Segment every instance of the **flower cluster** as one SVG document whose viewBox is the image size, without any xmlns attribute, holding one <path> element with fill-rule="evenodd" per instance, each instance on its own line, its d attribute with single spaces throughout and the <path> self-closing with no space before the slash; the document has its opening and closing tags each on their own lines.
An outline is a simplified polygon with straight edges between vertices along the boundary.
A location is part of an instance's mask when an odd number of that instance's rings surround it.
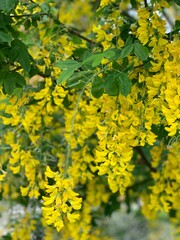
<svg viewBox="0 0 180 240">
<path fill-rule="evenodd" d="M 48 225 L 54 225 L 55 228 L 56 226 L 57 231 L 59 231 L 63 228 L 64 224 L 64 218 L 67 218 L 69 222 L 73 223 L 74 222 L 78 220 L 80 216 L 78 210 L 82 209 L 81 208 L 82 198 L 79 197 L 79 194 L 73 191 L 73 180 L 71 179 L 63 179 L 63 178 L 58 172 L 54 172 L 49 168 L 51 167 L 47 166 L 45 174 L 46 177 L 49 178 L 55 182 L 52 184 L 48 184 L 48 181 L 45 186 L 47 195 L 48 196 L 43 196 L 43 204 L 44 206 L 42 207 L 43 215 Z"/>
</svg>

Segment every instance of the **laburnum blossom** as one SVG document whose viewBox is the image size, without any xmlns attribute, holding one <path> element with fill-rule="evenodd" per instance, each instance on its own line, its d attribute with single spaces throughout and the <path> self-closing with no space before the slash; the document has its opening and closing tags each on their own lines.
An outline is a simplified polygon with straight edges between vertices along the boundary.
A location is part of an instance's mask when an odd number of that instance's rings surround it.
<svg viewBox="0 0 180 240">
<path fill-rule="evenodd" d="M 45 186 L 46 190 L 46 196 L 43 196 L 43 205 L 42 209 L 45 220 L 48 225 L 52 225 L 59 231 L 63 228 L 65 219 L 68 219 L 68 221 L 73 223 L 79 219 L 80 215 L 78 211 L 79 210 L 81 209 L 82 198 L 78 196 L 80 195 L 79 194 L 73 191 L 73 180 L 71 179 L 64 179 L 61 175 L 60 173 L 52 171 L 49 166 L 47 166 L 45 174 L 47 178 L 51 179 L 55 182 L 52 184 L 48 184 L 48 179 Z"/>
</svg>

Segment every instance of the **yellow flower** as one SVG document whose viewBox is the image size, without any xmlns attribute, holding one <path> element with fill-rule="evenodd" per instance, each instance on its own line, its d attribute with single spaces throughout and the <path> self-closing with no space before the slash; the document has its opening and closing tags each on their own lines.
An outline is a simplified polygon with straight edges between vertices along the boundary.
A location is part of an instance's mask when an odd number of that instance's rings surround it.
<svg viewBox="0 0 180 240">
<path fill-rule="evenodd" d="M 3 181 L 5 179 L 6 173 L 2 173 L 4 174 L 0 174 L 0 181 Z"/>
</svg>

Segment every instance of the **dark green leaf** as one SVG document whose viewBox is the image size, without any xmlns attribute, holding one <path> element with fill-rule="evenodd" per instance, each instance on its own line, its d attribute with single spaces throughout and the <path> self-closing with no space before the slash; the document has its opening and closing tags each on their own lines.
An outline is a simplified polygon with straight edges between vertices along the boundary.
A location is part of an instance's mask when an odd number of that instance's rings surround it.
<svg viewBox="0 0 180 240">
<path fill-rule="evenodd" d="M 2 72 L 0 76 L 1 76 L 1 80 L 3 81 L 4 89 L 3 89 L 6 94 L 11 95 L 16 87 L 16 83 L 13 78 L 12 75 L 13 74 L 9 71 L 6 71 Z"/>
<path fill-rule="evenodd" d="M 0 63 L 4 62 L 5 58 L 6 58 L 3 52 L 0 50 Z"/>
<path fill-rule="evenodd" d="M 134 54 L 141 60 L 147 60 L 147 59 L 149 55 L 148 49 L 146 47 L 139 43 L 135 43 L 134 46 Z"/>
<path fill-rule="evenodd" d="M 27 19 L 24 24 L 26 30 L 30 28 L 31 27 L 31 23 L 30 19 Z"/>
<path fill-rule="evenodd" d="M 82 61 L 91 55 L 90 51 L 86 48 L 79 48 L 75 50 L 74 50 L 73 54 L 77 59 L 78 57 L 78 60 Z"/>
<path fill-rule="evenodd" d="M 72 76 L 75 70 L 73 69 L 65 69 L 67 70 L 63 70 L 60 75 L 57 79 L 57 84 L 61 84 L 65 81 Z"/>
<path fill-rule="evenodd" d="M 8 34 L 1 30 L 0 31 L 0 42 L 11 42 L 12 41 L 12 37 Z"/>
<path fill-rule="evenodd" d="M 20 40 L 18 39 L 14 39 L 12 43 L 12 47 L 10 53 L 10 57 L 11 61 L 15 61 L 15 60 L 19 62 L 24 70 L 28 72 L 30 71 L 31 67 L 30 62 L 31 62 L 29 53 L 28 52 L 26 45 Z"/>
<path fill-rule="evenodd" d="M 6 28 L 11 34 L 13 38 L 18 38 L 19 34 L 20 33 L 11 26 L 12 25 L 7 25 Z"/>
<path fill-rule="evenodd" d="M 104 83 L 106 93 L 111 96 L 117 96 L 119 93 L 117 78 L 117 73 L 110 73 L 106 79 L 105 77 L 105 85 Z"/>
<path fill-rule="evenodd" d="M 93 96 L 93 97 L 98 98 L 99 98 L 103 95 L 104 91 L 104 84 L 103 80 L 99 77 L 97 76 L 93 81 L 92 85 L 91 92 Z"/>
<path fill-rule="evenodd" d="M 131 53 L 133 49 L 133 45 L 129 45 L 125 47 L 124 47 L 122 51 L 120 56 L 122 57 L 120 58 L 124 58 L 128 56 L 129 54 L 130 56 L 130 52 Z"/>
<path fill-rule="evenodd" d="M 131 23 L 134 22 L 134 18 L 130 16 L 128 20 L 128 23 L 126 24 L 121 25 L 120 30 L 121 33 L 120 34 L 121 37 L 124 42 L 126 41 L 129 35 L 130 27 L 130 21 Z"/>
<path fill-rule="evenodd" d="M 0 10 L 2 10 L 6 12 L 10 12 L 16 5 L 18 2 L 17 0 L 1 0 L 0 3 Z"/>
<path fill-rule="evenodd" d="M 130 93 L 132 85 L 132 84 L 127 74 L 123 73 L 119 73 L 118 80 L 119 91 L 122 95 L 126 96 Z"/>
<path fill-rule="evenodd" d="M 0 85 L 4 84 L 3 85 L 4 87 L 3 91 L 8 94 L 11 95 L 13 93 L 17 86 L 21 87 L 25 85 L 26 83 L 24 78 L 18 73 L 14 71 L 10 72 L 12 71 L 3 71 L 1 72 L 0 73 Z"/>
<path fill-rule="evenodd" d="M 23 86 L 26 85 L 26 82 L 22 75 L 21 75 L 17 72 L 13 71 L 11 72 L 13 80 L 16 82 L 16 86 L 18 84 L 19 86 Z"/>
</svg>

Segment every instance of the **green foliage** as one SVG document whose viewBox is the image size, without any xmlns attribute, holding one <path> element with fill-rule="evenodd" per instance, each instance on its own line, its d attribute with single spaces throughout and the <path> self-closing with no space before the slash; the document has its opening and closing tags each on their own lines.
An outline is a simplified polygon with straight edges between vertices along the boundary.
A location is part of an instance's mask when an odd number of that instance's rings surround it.
<svg viewBox="0 0 180 240">
<path fill-rule="evenodd" d="M 124 47 L 121 53 L 121 58 L 124 58 L 128 56 L 129 54 L 130 56 L 130 54 L 133 50 L 133 45 L 128 45 Z"/>
<path fill-rule="evenodd" d="M 0 10 L 4 11 L 4 12 L 8 13 L 15 8 L 15 7 L 19 1 L 20 0 L 4 0 L 0 1 Z"/>
<path fill-rule="evenodd" d="M 10 59 L 12 62 L 17 61 L 21 64 L 22 68 L 27 72 L 29 72 L 31 68 L 31 64 L 30 66 L 31 61 L 30 56 L 28 52 L 27 47 L 22 41 L 18 39 L 14 39 L 11 43 L 10 55 Z"/>
<path fill-rule="evenodd" d="M 103 80 L 99 77 L 97 75 L 93 81 L 91 91 L 92 95 L 96 98 L 99 98 L 103 95 L 104 91 L 104 84 Z"/>
<path fill-rule="evenodd" d="M 130 79 L 129 79 L 127 74 L 123 73 L 119 73 L 118 79 L 119 91 L 125 96 L 126 96 L 130 93 L 132 85 Z"/>
<path fill-rule="evenodd" d="M 2 0 L 0 5 L 0 87 L 2 94 L 1 108 L 0 144 L 0 153 L 3 157 L 0 166 L 0 187 L 4 192 L 0 194 L 1 199 L 6 193 L 6 187 L 1 188 L 7 179 L 10 192 L 6 195 L 26 208 L 34 204 L 34 208 L 45 209 L 43 221 L 58 231 L 67 224 L 58 237 L 73 239 L 69 230 L 71 226 L 81 226 L 77 236 L 89 229 L 87 240 L 91 238 L 91 233 L 98 228 L 98 219 L 110 216 L 122 205 L 126 205 L 128 212 L 132 211 L 131 203 L 144 201 L 143 210 L 149 218 L 163 209 L 167 211 L 171 217 L 178 217 L 177 198 L 174 198 L 178 176 L 177 169 L 179 149 L 175 146 L 179 139 L 179 95 L 179 83 L 177 62 L 180 21 L 176 20 L 171 32 L 166 34 L 161 15 L 165 9 L 166 1 L 108 1 L 75 1 L 23 1 Z M 32 230 L 31 237 L 45 238 L 46 227 L 40 222 L 41 216 L 37 216 L 36 228 L 39 223 L 41 229 Z M 169 3 L 176 8 L 180 1 L 174 0 Z M 73 9 L 76 15 L 66 14 Z M 92 235 L 92 239 L 100 239 L 100 236 Z M 138 16 L 131 14 L 131 10 L 137 12 Z M 73 3 L 78 5 L 77 9 L 72 7 Z M 168 176 L 169 170 L 173 172 L 172 176 Z M 28 227 L 31 219 L 27 218 Z M 175 150 L 171 151 L 172 144 Z M 90 14 L 89 19 L 85 14 Z M 3 238 L 9 238 L 9 234 Z"/>
<path fill-rule="evenodd" d="M 147 59 L 149 55 L 149 53 L 147 47 L 146 47 L 141 44 L 137 42 L 138 43 L 134 43 L 134 54 L 141 60 L 147 60 Z"/>
<path fill-rule="evenodd" d="M 4 86 L 3 90 L 4 88 L 4 93 L 7 94 L 11 95 L 14 91 L 15 89 L 19 87 L 23 87 L 25 84 L 26 83 L 24 78 L 17 72 L 13 71 L 1 71 L 0 74 L 1 78 L 0 79 L 0 85 L 3 85 Z"/>
</svg>

